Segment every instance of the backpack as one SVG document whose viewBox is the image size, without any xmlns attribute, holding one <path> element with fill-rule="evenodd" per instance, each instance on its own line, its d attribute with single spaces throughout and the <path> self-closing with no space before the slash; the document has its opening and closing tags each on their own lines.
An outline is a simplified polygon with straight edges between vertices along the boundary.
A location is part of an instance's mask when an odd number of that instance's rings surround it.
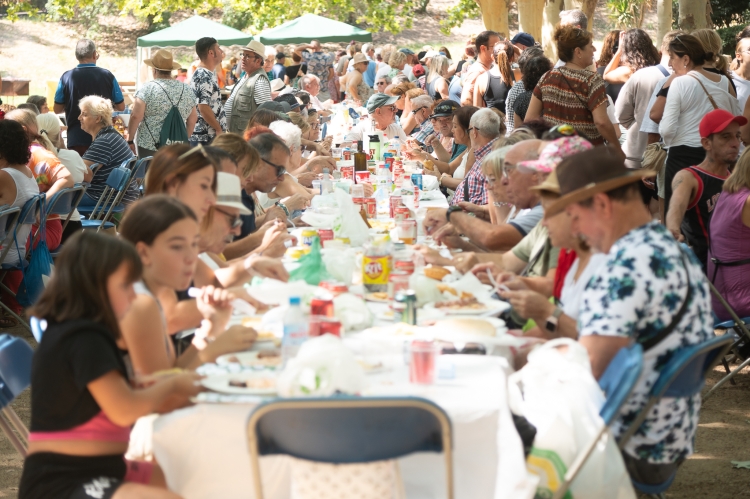
<svg viewBox="0 0 750 499">
<path fill-rule="evenodd" d="M 160 132 L 158 142 L 146 124 L 146 128 L 151 136 L 155 144 L 155 149 L 159 149 L 162 146 L 178 143 L 188 143 L 188 137 L 185 123 L 176 104 L 172 103 L 167 92 L 161 84 L 154 83 L 163 90 L 169 101 L 172 106 L 165 118 Z M 186 85 L 183 85 L 182 92 L 178 100 L 177 105 L 180 102 Z"/>
</svg>

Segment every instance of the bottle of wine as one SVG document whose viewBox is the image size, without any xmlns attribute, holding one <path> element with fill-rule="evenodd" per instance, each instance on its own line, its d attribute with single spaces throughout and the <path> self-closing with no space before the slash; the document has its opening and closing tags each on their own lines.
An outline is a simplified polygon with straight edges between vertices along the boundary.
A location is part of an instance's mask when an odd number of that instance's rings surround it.
<svg viewBox="0 0 750 499">
<path fill-rule="evenodd" d="M 354 167 L 355 171 L 368 171 L 367 164 L 367 157 L 363 149 L 363 141 L 357 141 L 357 152 L 354 153 Z"/>
</svg>

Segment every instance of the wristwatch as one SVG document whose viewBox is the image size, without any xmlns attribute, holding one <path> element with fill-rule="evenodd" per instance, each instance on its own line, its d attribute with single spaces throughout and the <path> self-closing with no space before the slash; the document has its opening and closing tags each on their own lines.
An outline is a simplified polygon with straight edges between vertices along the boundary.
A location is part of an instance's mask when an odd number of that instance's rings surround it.
<svg viewBox="0 0 750 499">
<path fill-rule="evenodd" d="M 557 331 L 559 317 L 563 314 L 563 310 L 557 305 L 551 316 L 546 319 L 545 328 L 548 331 L 553 333 Z"/>
<path fill-rule="evenodd" d="M 457 205 L 453 205 L 448 208 L 446 212 L 446 218 L 447 222 L 450 222 L 450 217 L 452 213 L 459 211 L 463 211 L 462 208 Z"/>
</svg>

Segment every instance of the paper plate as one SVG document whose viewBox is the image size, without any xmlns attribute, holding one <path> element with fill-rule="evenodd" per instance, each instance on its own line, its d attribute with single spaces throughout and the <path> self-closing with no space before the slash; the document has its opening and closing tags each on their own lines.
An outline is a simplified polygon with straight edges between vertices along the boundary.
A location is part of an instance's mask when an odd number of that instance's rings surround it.
<svg viewBox="0 0 750 499">
<path fill-rule="evenodd" d="M 267 372 L 263 371 L 257 372 L 250 371 L 233 374 L 226 374 L 211 376 L 205 378 L 201 380 L 201 384 L 206 388 L 212 391 L 220 393 L 233 394 L 262 395 L 272 395 L 277 393 L 276 377 Z M 244 382 L 250 386 L 230 386 L 230 381 Z"/>
<path fill-rule="evenodd" d="M 281 366 L 281 355 L 276 356 L 259 358 L 260 351 L 249 351 L 223 355 L 216 359 L 216 364 L 221 365 L 238 364 L 244 367 L 257 368 L 268 368 L 273 369 Z"/>
<path fill-rule="evenodd" d="M 477 316 L 482 317 L 495 317 L 510 309 L 510 304 L 502 301 L 490 299 L 480 301 L 480 303 L 484 305 L 484 308 L 462 308 L 464 309 L 435 308 L 434 303 L 429 303 L 424 306 L 426 310 L 430 309 L 440 311 L 447 315 Z"/>
</svg>

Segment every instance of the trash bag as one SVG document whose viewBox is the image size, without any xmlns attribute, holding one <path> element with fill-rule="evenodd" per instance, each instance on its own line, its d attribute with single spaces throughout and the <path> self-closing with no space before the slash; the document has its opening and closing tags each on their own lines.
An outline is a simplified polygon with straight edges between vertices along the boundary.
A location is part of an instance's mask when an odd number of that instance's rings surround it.
<svg viewBox="0 0 750 499">
<path fill-rule="evenodd" d="M 322 258 L 319 238 L 315 237 L 313 240 L 310 253 L 302 256 L 299 260 L 299 267 L 290 273 L 290 281 L 302 280 L 311 285 L 317 286 L 320 282 L 330 278 Z"/>
</svg>

